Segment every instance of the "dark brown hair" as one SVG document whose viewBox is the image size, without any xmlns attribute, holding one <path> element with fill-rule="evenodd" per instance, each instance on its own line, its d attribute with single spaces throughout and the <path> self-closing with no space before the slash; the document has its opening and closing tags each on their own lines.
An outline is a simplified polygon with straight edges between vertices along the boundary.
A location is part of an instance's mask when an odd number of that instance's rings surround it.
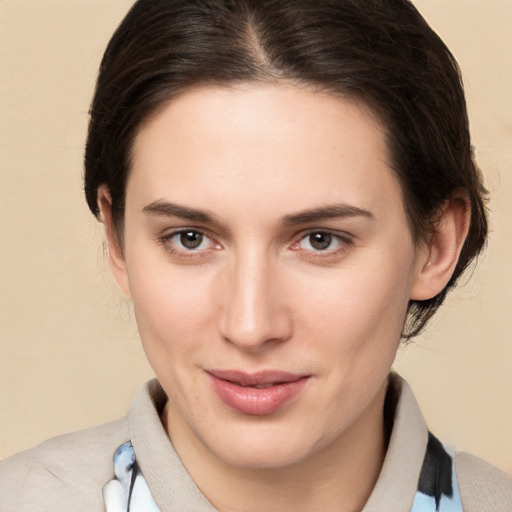
<svg viewBox="0 0 512 512">
<path fill-rule="evenodd" d="M 470 229 L 452 278 L 443 291 L 431 300 L 411 302 L 403 336 L 408 339 L 419 333 L 468 265 L 484 246 L 487 233 L 485 190 L 473 159 L 464 94 L 459 69 L 451 53 L 408 0 L 140 0 L 135 3 L 110 40 L 101 64 L 91 111 L 85 158 L 85 193 L 90 210 L 98 216 L 97 193 L 99 185 L 106 184 L 111 193 L 114 224 L 122 234 L 125 190 L 130 168 L 130 152 L 137 133 L 159 107 L 178 94 L 198 85 L 227 85 L 243 82 L 278 82 L 284 80 L 361 100 L 371 107 L 386 129 L 392 166 L 400 182 L 412 234 L 416 242 L 426 239 L 434 228 L 436 212 L 457 186 L 468 190 L 471 212 Z"/>
</svg>

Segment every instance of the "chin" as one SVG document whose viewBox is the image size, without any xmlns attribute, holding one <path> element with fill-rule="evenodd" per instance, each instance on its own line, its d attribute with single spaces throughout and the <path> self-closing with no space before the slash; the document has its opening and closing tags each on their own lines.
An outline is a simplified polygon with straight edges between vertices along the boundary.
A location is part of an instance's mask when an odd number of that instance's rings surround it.
<svg viewBox="0 0 512 512">
<path fill-rule="evenodd" d="M 243 469 L 278 469 L 296 464 L 311 456 L 321 449 L 321 443 L 312 438 L 311 434 L 290 426 L 284 428 L 270 428 L 257 431 L 256 429 L 240 427 L 237 431 L 223 436 L 224 442 L 219 443 L 218 439 L 212 438 L 214 443 L 207 447 L 214 455 L 226 464 Z"/>
<path fill-rule="evenodd" d="M 227 453 L 219 453 L 218 456 L 228 465 L 242 469 L 257 470 L 278 470 L 282 468 L 292 466 L 300 462 L 305 458 L 303 453 L 298 453 L 294 450 L 276 450 L 271 447 L 267 449 L 256 448 L 252 449 L 245 447 L 238 450 L 232 449 Z"/>
</svg>

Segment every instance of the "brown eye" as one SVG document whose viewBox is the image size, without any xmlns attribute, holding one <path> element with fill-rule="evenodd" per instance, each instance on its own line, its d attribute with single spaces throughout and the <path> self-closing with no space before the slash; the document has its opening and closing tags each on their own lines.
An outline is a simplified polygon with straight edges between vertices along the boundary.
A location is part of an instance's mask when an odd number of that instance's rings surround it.
<svg viewBox="0 0 512 512">
<path fill-rule="evenodd" d="M 185 248 L 193 250 L 198 248 L 201 246 L 204 237 L 202 233 L 195 231 L 185 231 L 180 234 L 180 244 Z"/>
<path fill-rule="evenodd" d="M 189 257 L 198 258 L 207 257 L 213 250 L 217 251 L 223 247 L 207 234 L 198 229 L 188 228 L 183 228 L 165 235 L 160 238 L 160 242 L 166 251 L 173 255 L 173 258 L 184 258 Z"/>
<path fill-rule="evenodd" d="M 310 231 L 291 247 L 295 250 L 301 250 L 306 253 L 328 256 L 340 253 L 351 244 L 351 241 L 346 237 L 327 231 L 317 230 L 319 231 Z"/>
<path fill-rule="evenodd" d="M 313 249 L 321 251 L 325 250 L 331 246 L 333 237 L 331 234 L 327 233 L 317 232 L 318 233 L 313 233 L 309 235 L 309 244 Z"/>
</svg>

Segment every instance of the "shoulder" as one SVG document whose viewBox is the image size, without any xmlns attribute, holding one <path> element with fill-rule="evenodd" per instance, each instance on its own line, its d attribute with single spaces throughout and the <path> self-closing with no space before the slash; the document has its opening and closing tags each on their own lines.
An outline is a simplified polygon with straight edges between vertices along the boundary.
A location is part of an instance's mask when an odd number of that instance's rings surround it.
<svg viewBox="0 0 512 512">
<path fill-rule="evenodd" d="M 483 460 L 468 453 L 458 451 L 455 455 L 455 468 L 463 505 L 465 512 L 508 512 L 512 511 L 512 476 L 500 470 Z"/>
<path fill-rule="evenodd" d="M 115 421 L 96 427 L 59 436 L 48 440 L 36 447 L 12 456 L 0 463 L 0 512 L 35 512 L 40 511 L 65 512 L 103 510 L 102 487 L 113 475 L 113 456 L 116 449 L 129 439 L 128 424 L 125 417 Z"/>
</svg>

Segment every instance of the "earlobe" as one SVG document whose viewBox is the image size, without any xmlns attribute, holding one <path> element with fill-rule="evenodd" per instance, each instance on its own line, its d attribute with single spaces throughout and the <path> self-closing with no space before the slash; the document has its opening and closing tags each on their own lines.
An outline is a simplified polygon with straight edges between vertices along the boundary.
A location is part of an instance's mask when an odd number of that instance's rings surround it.
<svg viewBox="0 0 512 512">
<path fill-rule="evenodd" d="M 106 185 L 98 187 L 97 202 L 100 212 L 100 221 L 104 224 L 107 243 L 109 265 L 114 277 L 124 294 L 129 297 L 131 296 L 125 258 L 121 241 L 114 225 L 112 210 L 112 202 L 110 193 Z"/>
<path fill-rule="evenodd" d="M 457 188 L 441 207 L 439 212 L 434 231 L 427 242 L 419 250 L 418 267 L 411 291 L 411 299 L 419 301 L 431 299 L 441 292 L 451 278 L 457 263 L 469 229 L 471 214 L 470 203 L 466 189 Z"/>
</svg>

